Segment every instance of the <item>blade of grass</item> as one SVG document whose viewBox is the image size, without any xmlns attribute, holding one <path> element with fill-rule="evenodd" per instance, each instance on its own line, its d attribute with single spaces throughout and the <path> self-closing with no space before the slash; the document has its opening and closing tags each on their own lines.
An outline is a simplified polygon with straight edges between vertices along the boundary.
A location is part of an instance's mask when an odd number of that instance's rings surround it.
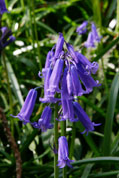
<svg viewBox="0 0 119 178">
<path fill-rule="evenodd" d="M 93 59 L 92 61 L 96 61 L 100 59 L 102 56 L 103 58 L 103 54 L 104 55 L 114 46 L 119 42 L 119 37 L 118 37 L 115 39 L 111 42 L 109 42 L 111 43 L 107 45 L 103 44 L 103 46 L 107 46 L 101 50 L 99 54 L 96 54 L 98 55 L 94 58 Z"/>
<path fill-rule="evenodd" d="M 111 154 L 112 156 L 118 147 L 119 143 L 119 133 L 118 131 L 117 135 L 116 135 L 114 140 L 111 146 Z"/>
<path fill-rule="evenodd" d="M 109 21 L 113 14 L 116 8 L 117 2 L 117 0 L 113 0 L 113 1 L 109 3 L 109 6 L 106 17 L 105 18 L 105 25 L 108 26 L 106 25 L 110 22 Z"/>
<path fill-rule="evenodd" d="M 84 133 L 83 136 L 85 140 L 91 149 L 95 154 L 97 156 L 101 155 L 100 154 L 97 147 L 94 142 L 90 134 L 86 136 Z M 76 126 L 82 131 L 83 131 L 83 126 L 80 124 L 81 125 L 77 124 Z"/>
<path fill-rule="evenodd" d="M 94 110 L 100 114 L 104 117 L 105 117 L 105 115 L 104 111 L 100 108 L 98 107 L 94 104 L 88 99 L 84 96 L 80 96 L 82 97 L 77 97 L 89 106 Z"/>
<path fill-rule="evenodd" d="M 38 133 L 38 130 L 36 129 L 34 129 L 32 133 L 31 132 L 31 136 L 30 134 L 24 143 L 20 150 L 22 156 L 26 150 L 35 137 Z"/>
<path fill-rule="evenodd" d="M 65 35 L 64 37 L 67 42 L 69 42 L 71 37 L 73 34 L 76 28 L 77 27 L 71 27 Z"/>
<path fill-rule="evenodd" d="M 13 89 L 16 96 L 19 102 L 20 106 L 22 106 L 24 102 L 21 92 L 20 87 L 19 85 L 16 77 L 11 64 L 8 59 L 7 57 L 6 59 L 6 63 L 9 77 L 13 86 Z"/>
<path fill-rule="evenodd" d="M 117 171 L 111 171 L 105 172 L 94 174 L 90 174 L 89 176 L 90 178 L 97 177 L 111 177 L 111 176 L 119 174 L 119 173 L 118 169 Z"/>
<path fill-rule="evenodd" d="M 92 0 L 92 4 L 94 17 L 94 21 L 96 22 L 99 27 L 101 27 L 101 22 L 102 24 L 101 19 L 101 15 L 100 2 L 99 0 L 95 0 L 95 1 Z"/>
<path fill-rule="evenodd" d="M 119 163 L 119 157 L 97 157 L 95 158 L 85 159 L 73 162 L 72 164 L 73 166 L 78 165 L 92 163 L 97 163 L 97 164 L 101 163 L 105 164 L 103 163 L 108 163 L 115 164 Z"/>
<path fill-rule="evenodd" d="M 88 178 L 90 172 L 94 164 L 88 164 L 85 168 L 83 173 L 81 177 L 82 178 Z"/>
<path fill-rule="evenodd" d="M 51 33 L 56 34 L 56 31 L 50 27 L 46 24 L 42 23 L 44 22 L 36 21 L 37 25 L 45 29 Z"/>
<path fill-rule="evenodd" d="M 119 0 L 117 0 L 117 21 L 116 30 L 119 36 Z"/>
<path fill-rule="evenodd" d="M 113 120 L 115 107 L 116 105 L 117 97 L 119 89 L 119 73 L 117 73 L 114 78 L 111 86 L 109 97 L 108 105 L 107 110 L 106 121 L 104 131 L 104 136 L 103 151 L 103 155 L 110 155 L 111 143 L 111 136 L 112 130 Z"/>
</svg>

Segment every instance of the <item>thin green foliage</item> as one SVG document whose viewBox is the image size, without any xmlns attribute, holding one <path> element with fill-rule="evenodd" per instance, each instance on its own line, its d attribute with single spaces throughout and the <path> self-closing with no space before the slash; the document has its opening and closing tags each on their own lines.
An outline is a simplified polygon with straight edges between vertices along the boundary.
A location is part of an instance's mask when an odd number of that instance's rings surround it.
<svg viewBox="0 0 119 178">
<path fill-rule="evenodd" d="M 111 86 L 110 92 L 108 105 L 106 119 L 104 134 L 104 138 L 103 153 L 105 155 L 110 155 L 110 151 L 112 150 L 110 150 L 112 142 L 111 139 L 112 130 L 113 124 L 114 114 L 116 103 L 119 90 L 119 73 L 117 73 L 114 78 Z"/>
</svg>

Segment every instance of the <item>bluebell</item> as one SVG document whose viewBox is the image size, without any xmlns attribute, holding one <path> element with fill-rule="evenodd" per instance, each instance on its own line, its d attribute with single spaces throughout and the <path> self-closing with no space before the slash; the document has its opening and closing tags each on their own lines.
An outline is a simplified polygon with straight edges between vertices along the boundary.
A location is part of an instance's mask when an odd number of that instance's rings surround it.
<svg viewBox="0 0 119 178">
<path fill-rule="evenodd" d="M 74 161 L 69 159 L 68 144 L 67 140 L 65 136 L 61 136 L 60 138 L 59 136 L 58 143 L 58 165 L 56 165 L 60 168 L 64 168 L 66 165 L 70 167 L 71 169 L 72 167 L 71 163 Z"/>
<path fill-rule="evenodd" d="M 87 135 L 89 131 L 90 132 L 94 130 L 94 126 L 98 126 L 101 124 L 96 124 L 93 122 L 91 122 L 90 118 L 88 116 L 82 108 L 78 102 L 74 102 L 73 105 L 74 103 L 74 107 L 75 113 L 77 117 L 80 121 L 84 127 L 85 129 L 82 133 L 88 132 L 87 133 Z"/>
<path fill-rule="evenodd" d="M 50 123 L 52 114 L 52 111 L 50 107 L 48 106 L 46 106 L 43 111 L 41 117 L 38 121 L 39 122 L 35 122 L 31 123 L 33 127 L 37 128 L 42 130 L 42 132 L 46 132 L 48 128 L 49 129 L 52 129 L 53 128 L 53 124 Z"/>
<path fill-rule="evenodd" d="M 80 35 L 86 33 L 87 29 L 86 26 L 87 28 L 88 23 L 89 22 L 85 21 L 76 29 L 76 32 Z"/>
<path fill-rule="evenodd" d="M 5 4 L 5 0 L 0 0 L 0 15 L 3 15 L 3 13 L 9 12 L 8 11 Z"/>
<path fill-rule="evenodd" d="M 35 89 L 31 89 L 28 93 L 28 94 L 22 107 L 20 111 L 17 116 L 10 115 L 13 117 L 18 118 L 22 121 L 23 121 L 24 124 L 29 123 L 30 123 L 30 118 L 32 114 L 35 104 L 37 96 L 37 91 Z"/>
<path fill-rule="evenodd" d="M 2 35 L 0 39 L 0 50 L 2 50 L 3 49 L 15 40 L 15 38 L 12 34 L 11 29 L 10 31 L 7 27 L 3 27 L 0 29 L 2 33 Z"/>
</svg>

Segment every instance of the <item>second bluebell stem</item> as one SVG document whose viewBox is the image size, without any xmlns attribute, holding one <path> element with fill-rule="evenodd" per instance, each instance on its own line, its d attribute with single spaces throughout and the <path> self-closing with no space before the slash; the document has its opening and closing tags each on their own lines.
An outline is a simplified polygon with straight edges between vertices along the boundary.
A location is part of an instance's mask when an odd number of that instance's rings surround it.
<svg viewBox="0 0 119 178">
<path fill-rule="evenodd" d="M 55 147 L 58 151 L 58 121 L 56 119 L 58 116 L 58 104 L 56 104 L 55 107 L 54 121 L 54 139 Z M 59 173 L 58 172 L 58 165 L 57 167 L 58 161 L 58 154 L 54 154 L 54 178 L 58 178 Z"/>
<path fill-rule="evenodd" d="M 74 151 L 75 135 L 76 134 L 75 127 L 75 121 L 72 125 L 72 134 L 71 141 L 70 150 L 70 154 L 69 155 L 70 159 L 72 159 Z"/>
<path fill-rule="evenodd" d="M 66 121 L 61 121 L 61 136 L 65 136 L 66 138 Z M 63 169 L 63 178 L 67 178 L 67 168 L 65 166 Z"/>
</svg>

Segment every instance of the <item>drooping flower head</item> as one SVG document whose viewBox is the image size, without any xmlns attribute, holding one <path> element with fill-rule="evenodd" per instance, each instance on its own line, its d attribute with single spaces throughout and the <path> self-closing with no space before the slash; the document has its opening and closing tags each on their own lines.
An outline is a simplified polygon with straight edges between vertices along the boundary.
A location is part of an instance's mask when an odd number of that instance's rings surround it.
<svg viewBox="0 0 119 178">
<path fill-rule="evenodd" d="M 60 121 L 68 120 L 71 122 L 76 122 L 80 120 L 77 116 L 77 111 L 73 103 L 76 98 L 77 100 L 77 96 L 81 96 L 84 94 L 88 94 L 92 91 L 94 87 L 96 87 L 100 86 L 99 82 L 94 80 L 91 74 L 95 74 L 97 72 L 98 68 L 98 63 L 96 62 L 91 63 L 86 57 L 77 51 L 76 52 L 74 48 L 71 44 L 65 42 L 62 34 L 60 32 L 57 44 L 52 48 L 52 56 L 50 51 L 49 53 L 48 53 L 46 62 L 45 67 L 42 71 L 44 79 L 44 98 L 40 98 L 40 101 L 44 103 L 55 103 L 59 101 L 61 106 L 59 117 L 56 119 Z M 66 45 L 65 51 L 63 47 L 64 43 L 64 41 Z M 57 92 L 57 98 L 55 97 Z M 38 127 L 37 123 L 35 127 Z"/>
<path fill-rule="evenodd" d="M 58 58 L 63 49 L 64 42 L 64 38 L 62 33 L 59 33 L 59 37 L 57 43 L 56 42 L 56 47 L 54 57 L 57 58 Z"/>
<path fill-rule="evenodd" d="M 101 38 L 98 34 L 96 27 L 94 23 L 93 22 L 91 28 L 94 41 L 99 42 L 100 42 Z"/>
<path fill-rule="evenodd" d="M 95 43 L 98 42 L 99 43 L 101 39 L 101 38 L 98 34 L 95 24 L 92 22 L 91 25 L 91 31 L 89 32 L 87 40 L 84 44 L 85 47 L 88 48 L 94 48 L 95 47 Z M 81 35 L 87 32 L 87 28 L 86 28 L 88 24 L 88 23 L 89 22 L 85 21 L 77 28 L 76 32 L 80 35 Z"/>
<path fill-rule="evenodd" d="M 12 35 L 11 29 L 10 31 L 7 27 L 3 27 L 0 29 L 2 33 L 1 39 L 0 37 L 0 50 L 1 50 L 7 46 L 15 40 L 15 37 L 13 36 Z"/>
<path fill-rule="evenodd" d="M 50 107 L 48 106 L 46 106 L 43 111 L 41 117 L 38 121 L 39 122 L 35 122 L 31 123 L 34 128 L 37 128 L 42 130 L 42 132 L 46 132 L 48 128 L 49 129 L 52 129 L 53 128 L 53 124 L 50 123 L 51 119 L 52 111 Z"/>
<path fill-rule="evenodd" d="M 86 33 L 87 29 L 86 26 L 87 28 L 88 23 L 89 22 L 85 21 L 76 29 L 76 32 L 80 35 Z"/>
<path fill-rule="evenodd" d="M 88 76 L 85 72 L 81 72 L 83 71 L 82 67 L 78 65 L 79 69 L 78 68 L 78 72 L 80 79 L 85 87 L 85 94 L 90 94 L 88 93 L 92 92 L 93 88 L 95 87 L 99 87 L 101 84 L 100 85 L 98 80 L 95 81 L 91 75 L 89 74 Z"/>
<path fill-rule="evenodd" d="M 59 92 L 59 82 L 61 77 L 64 61 L 62 59 L 58 59 L 56 62 L 51 75 L 49 82 L 49 89 L 48 89 L 50 92 L 50 94 L 49 94 L 51 97 L 54 96 L 55 92 Z"/>
<path fill-rule="evenodd" d="M 67 88 L 66 78 L 67 74 L 67 68 L 65 68 L 63 77 L 62 81 L 61 96 L 61 102 L 63 115 L 62 113 L 60 121 L 66 120 L 68 119 L 72 122 L 77 122 L 77 121 L 74 117 L 74 113 L 73 104 L 72 99 L 73 101 L 73 97 L 69 96 Z"/>
<path fill-rule="evenodd" d="M 8 11 L 5 4 L 5 0 L 0 0 L 0 16 L 4 14 L 3 13 L 9 12 Z"/>
<path fill-rule="evenodd" d="M 87 132 L 88 135 L 88 131 L 89 132 L 94 130 L 94 126 L 98 126 L 101 124 L 95 124 L 93 121 L 92 123 L 88 116 L 82 108 L 79 103 L 75 102 L 73 103 L 74 107 L 75 113 L 78 118 L 83 125 L 85 129 L 84 132 L 81 133 L 83 133 Z"/>
<path fill-rule="evenodd" d="M 37 96 L 37 91 L 35 89 L 31 89 L 28 93 L 28 94 L 22 107 L 20 111 L 17 116 L 10 115 L 13 117 L 18 118 L 22 121 L 23 121 L 24 124 L 29 123 L 30 123 L 30 118 L 33 111 Z"/>
<path fill-rule="evenodd" d="M 68 144 L 67 140 L 65 136 L 61 136 L 58 140 L 58 164 L 59 168 L 63 168 L 67 165 L 68 166 L 71 168 L 72 168 L 71 162 L 72 162 L 74 161 L 69 159 Z"/>
<path fill-rule="evenodd" d="M 84 45 L 86 48 L 90 48 L 93 47 L 91 48 L 95 47 L 95 43 L 93 42 L 95 42 L 94 37 L 92 33 L 93 32 L 89 32 L 87 40 Z"/>
<path fill-rule="evenodd" d="M 88 74 L 93 73 L 91 74 L 95 74 L 97 71 L 99 67 L 98 63 L 96 62 L 92 62 L 92 63 L 82 54 L 78 52 L 76 52 L 77 57 L 78 59 L 78 63 L 76 63 L 82 65 L 82 66 L 85 70 L 87 73 Z"/>
<path fill-rule="evenodd" d="M 91 26 L 91 32 L 89 32 L 87 40 L 84 45 L 86 48 L 90 48 L 93 47 L 91 48 L 95 47 L 95 43 L 98 42 L 99 43 L 101 39 L 101 38 L 98 34 L 96 27 L 94 23 L 92 23 Z"/>
</svg>

